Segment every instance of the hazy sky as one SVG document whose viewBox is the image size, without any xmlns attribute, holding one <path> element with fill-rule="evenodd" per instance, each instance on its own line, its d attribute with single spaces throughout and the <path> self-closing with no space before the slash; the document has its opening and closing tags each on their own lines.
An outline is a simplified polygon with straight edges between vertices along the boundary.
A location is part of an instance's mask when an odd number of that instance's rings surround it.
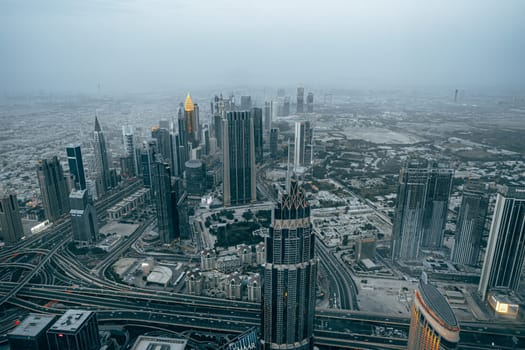
<svg viewBox="0 0 525 350">
<path fill-rule="evenodd" d="M 525 0 L 405 0 L 321 0 L 317 1 L 281 0 L 143 0 L 0 0 L 0 93 L 8 93 L 48 91 L 95 92 L 99 82 L 104 92 L 127 92 L 185 90 L 201 87 L 262 86 L 288 86 L 368 88 L 415 87 L 474 87 L 525 88 Z"/>
</svg>

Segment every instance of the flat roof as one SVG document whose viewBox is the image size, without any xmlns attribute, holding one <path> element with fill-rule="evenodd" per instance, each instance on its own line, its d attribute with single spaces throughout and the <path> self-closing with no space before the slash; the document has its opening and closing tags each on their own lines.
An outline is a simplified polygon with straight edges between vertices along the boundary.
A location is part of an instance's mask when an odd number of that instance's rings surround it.
<svg viewBox="0 0 525 350">
<path fill-rule="evenodd" d="M 77 331 L 94 313 L 93 311 L 83 310 L 67 310 L 54 324 L 49 330 L 53 332 L 68 332 L 73 333 Z"/>
<path fill-rule="evenodd" d="M 163 284 L 167 284 L 170 280 L 172 277 L 173 273 L 171 269 L 167 267 L 163 266 L 155 266 L 148 276 L 147 277 L 147 281 L 151 283 Z"/>
<path fill-rule="evenodd" d="M 8 333 L 8 336 L 34 337 L 38 336 L 41 332 L 46 331 L 48 327 L 52 324 L 55 319 L 55 315 L 39 314 L 30 314 L 14 329 Z"/>
<path fill-rule="evenodd" d="M 183 339 L 178 339 L 162 337 L 139 336 L 130 350 L 183 350 L 186 348 L 187 340 Z"/>
<path fill-rule="evenodd" d="M 422 280 L 419 285 L 419 290 L 422 297 L 425 303 L 441 320 L 447 324 L 452 327 L 456 327 L 459 325 L 455 315 L 452 309 L 446 299 L 439 291 L 437 288 L 429 283 L 424 283 Z"/>
</svg>

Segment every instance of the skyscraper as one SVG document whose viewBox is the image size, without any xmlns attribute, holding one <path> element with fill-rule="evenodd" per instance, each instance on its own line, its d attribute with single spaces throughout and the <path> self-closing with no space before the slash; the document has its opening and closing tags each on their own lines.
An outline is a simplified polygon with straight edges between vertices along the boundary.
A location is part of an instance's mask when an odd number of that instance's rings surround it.
<svg viewBox="0 0 525 350">
<path fill-rule="evenodd" d="M 297 112 L 298 114 L 304 112 L 304 88 L 302 87 L 298 87 L 297 90 Z"/>
<path fill-rule="evenodd" d="M 422 163 L 414 162 L 410 162 L 401 169 L 399 177 L 399 184 L 397 196 L 397 202 L 393 226 L 391 250 L 392 260 L 402 259 L 405 260 L 411 260 L 416 259 L 419 255 L 419 249 L 423 227 L 423 221 L 426 199 L 428 174 L 427 169 Z"/>
<path fill-rule="evenodd" d="M 295 178 L 291 181 L 289 193 L 283 193 L 273 212 L 272 221 L 266 243 L 266 255 L 262 329 L 264 349 L 313 349 L 313 331 L 315 308 L 315 296 L 318 262 L 314 256 L 315 236 L 310 219 L 310 207 L 305 197 L 305 193 Z"/>
<path fill-rule="evenodd" d="M 264 107 L 264 129 L 266 133 L 270 132 L 271 128 L 272 120 L 273 116 L 272 105 L 272 101 L 266 101 Z"/>
<path fill-rule="evenodd" d="M 256 163 L 262 163 L 263 159 L 263 131 L 262 108 L 253 108 L 251 111 L 251 116 L 253 120 L 254 128 L 254 135 L 255 153 L 255 157 Z"/>
<path fill-rule="evenodd" d="M 186 135 L 187 135 L 186 141 L 191 143 L 193 147 L 198 147 L 200 140 L 199 112 L 197 104 L 194 104 L 189 94 L 188 94 L 185 101 L 184 106 L 184 113 L 186 125 L 185 126 Z"/>
<path fill-rule="evenodd" d="M 151 187 L 153 192 L 152 196 L 155 202 L 157 215 L 157 221 L 158 231 L 160 238 L 163 243 L 170 243 L 180 236 L 178 224 L 177 199 L 176 193 L 172 186 L 171 173 L 168 163 L 158 162 L 151 163 L 152 179 L 152 185 Z"/>
<path fill-rule="evenodd" d="M 23 228 L 19 211 L 19 207 L 17 198 L 15 194 L 0 193 L 0 227 L 3 239 L 5 243 L 15 244 L 20 240 L 23 235 Z"/>
<path fill-rule="evenodd" d="M 49 160 L 40 160 L 36 168 L 39 185 L 43 200 L 43 204 L 47 220 L 54 221 L 63 215 L 69 213 L 68 189 L 66 180 L 64 176 L 63 169 L 57 157 L 56 156 Z"/>
<path fill-rule="evenodd" d="M 143 140 L 142 147 L 140 151 L 140 157 L 141 171 L 143 178 L 144 187 L 150 188 L 152 183 L 152 165 L 157 159 L 157 145 L 155 139 L 151 139 L 147 140 Z"/>
<path fill-rule="evenodd" d="M 127 156 L 129 157 L 132 164 L 131 165 L 132 172 L 126 175 L 131 177 L 138 176 L 139 172 L 136 150 L 134 134 L 133 128 L 130 126 L 123 126 L 123 137 L 124 145 L 126 152 Z"/>
<path fill-rule="evenodd" d="M 92 203 L 88 195 L 87 190 L 73 190 L 69 196 L 70 208 L 71 206 L 70 213 L 73 236 L 73 240 L 83 244 L 91 244 L 97 241 L 99 233 L 98 228 L 98 222 L 95 208 Z"/>
<path fill-rule="evenodd" d="M 217 142 L 217 146 L 221 149 L 222 149 L 223 141 L 223 133 L 222 129 L 223 125 L 223 119 L 221 115 L 215 115 L 213 121 L 214 119 L 214 137 L 216 138 Z"/>
<path fill-rule="evenodd" d="M 101 345 L 99 334 L 98 323 L 96 317 L 96 313 L 93 311 L 75 310 L 67 310 L 47 331 L 49 347 L 50 350 L 68 350 L 72 349 L 79 350 L 99 350 Z"/>
<path fill-rule="evenodd" d="M 278 143 L 279 133 L 279 129 L 275 128 L 272 128 L 270 132 L 270 149 L 271 157 L 276 157 L 278 154 Z"/>
<path fill-rule="evenodd" d="M 245 204 L 256 201 L 256 179 L 255 156 L 254 123 L 248 111 L 243 111 L 239 112 L 228 112 L 224 121 L 223 134 L 224 149 L 223 147 L 223 195 L 224 206 Z"/>
<path fill-rule="evenodd" d="M 423 232 L 421 246 L 428 248 L 440 248 L 442 245 L 448 210 L 449 198 L 452 186 L 453 170 L 449 168 L 447 164 L 436 163 L 432 163 L 428 169 L 427 193 L 426 197 L 425 212 L 423 222 Z"/>
<path fill-rule="evenodd" d="M 97 117 L 95 117 L 95 127 L 93 135 L 93 142 L 95 158 L 95 167 L 94 171 L 95 179 L 97 186 L 97 194 L 101 196 L 108 191 L 111 187 L 111 183 L 109 167 L 109 158 L 106 146 L 104 135 L 102 131 Z"/>
<path fill-rule="evenodd" d="M 498 194 L 489 235 L 483 266 L 478 289 L 483 299 L 486 299 L 487 293 L 490 289 L 501 289 L 513 291 L 517 291 L 520 282 L 525 256 L 525 187 L 504 187 Z"/>
<path fill-rule="evenodd" d="M 454 247 L 452 253 L 452 260 L 454 263 L 473 266 L 477 266 L 478 264 L 481 243 L 488 209 L 489 197 L 487 192 L 481 183 L 467 183 L 464 188 L 462 201 L 457 222 L 456 237 Z"/>
<path fill-rule="evenodd" d="M 252 108 L 252 103 L 251 96 L 241 96 L 241 104 L 240 109 L 243 110 L 248 110 Z"/>
<path fill-rule="evenodd" d="M 459 341 L 459 324 L 453 311 L 445 298 L 436 287 L 427 282 L 425 275 L 421 280 L 415 294 L 410 323 L 408 343 L 408 350 L 441 350 L 456 349 Z"/>
<path fill-rule="evenodd" d="M 307 96 L 307 112 L 309 113 L 313 113 L 314 109 L 313 107 L 314 99 L 314 94 L 311 92 L 309 92 Z"/>
<path fill-rule="evenodd" d="M 78 143 L 77 145 L 72 145 L 67 147 L 66 150 L 68 160 L 69 170 L 72 180 L 75 189 L 80 190 L 86 189 L 86 181 L 83 163 L 81 151 L 81 147 Z"/>
<path fill-rule="evenodd" d="M 309 151 L 311 151 L 313 135 L 311 126 L 309 121 L 301 121 L 295 123 L 295 131 L 294 154 L 294 169 L 296 170 L 300 167 L 304 166 L 310 163 L 310 157 Z"/>
<path fill-rule="evenodd" d="M 152 138 L 156 140 L 157 150 L 157 157 L 161 156 L 163 162 L 167 162 L 173 170 L 172 146 L 170 134 L 168 129 L 157 127 L 152 127 Z"/>
</svg>

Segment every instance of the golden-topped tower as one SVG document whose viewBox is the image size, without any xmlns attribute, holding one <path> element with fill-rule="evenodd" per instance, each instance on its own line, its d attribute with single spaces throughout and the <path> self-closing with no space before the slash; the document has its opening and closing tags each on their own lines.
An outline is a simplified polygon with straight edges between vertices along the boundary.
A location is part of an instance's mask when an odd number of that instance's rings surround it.
<svg viewBox="0 0 525 350">
<path fill-rule="evenodd" d="M 188 94 L 185 101 L 184 105 L 184 109 L 187 113 L 188 112 L 194 111 L 194 104 L 189 93 Z"/>
</svg>

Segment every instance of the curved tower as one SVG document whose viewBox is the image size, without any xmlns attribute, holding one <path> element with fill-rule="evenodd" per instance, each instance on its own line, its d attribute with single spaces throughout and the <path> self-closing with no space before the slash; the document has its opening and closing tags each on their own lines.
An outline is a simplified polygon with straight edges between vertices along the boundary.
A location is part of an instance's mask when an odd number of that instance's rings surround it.
<svg viewBox="0 0 525 350">
<path fill-rule="evenodd" d="M 266 243 L 267 254 L 266 259 L 264 285 L 263 314 L 263 349 L 313 349 L 313 330 L 315 307 L 315 297 L 318 260 L 314 256 L 315 237 L 310 219 L 310 206 L 306 200 L 304 192 L 296 180 L 292 180 L 289 193 L 282 194 L 280 201 L 273 210 L 272 223 Z"/>
</svg>

